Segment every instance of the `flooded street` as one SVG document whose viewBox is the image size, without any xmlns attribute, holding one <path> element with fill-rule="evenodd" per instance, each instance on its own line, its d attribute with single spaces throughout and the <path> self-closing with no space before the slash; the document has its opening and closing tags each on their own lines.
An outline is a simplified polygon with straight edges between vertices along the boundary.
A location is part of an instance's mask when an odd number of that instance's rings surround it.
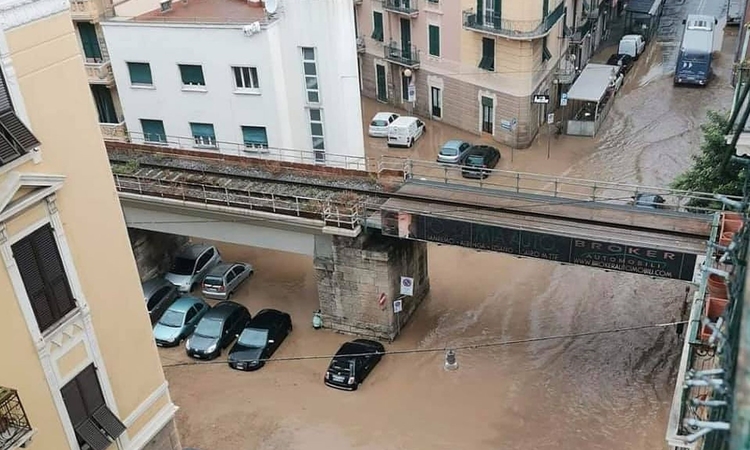
<svg viewBox="0 0 750 450">
<path fill-rule="evenodd" d="M 226 351 L 215 364 L 193 365 L 182 347 L 160 350 L 173 399 L 180 408 L 177 417 L 183 444 L 203 450 L 272 449 L 380 450 L 401 449 L 534 450 L 665 449 L 664 437 L 682 339 L 670 327 L 458 350 L 458 371 L 444 371 L 442 352 L 386 355 L 357 392 L 341 392 L 324 386 L 322 378 L 330 358 L 269 362 L 260 372 L 231 371 L 225 364 Z M 431 291 L 399 338 L 385 350 L 443 348 L 606 330 L 680 320 L 680 308 L 687 292 L 685 283 L 432 244 L 428 254 Z M 552 158 L 546 159 L 547 135 L 541 134 L 530 149 L 516 150 L 511 163 L 511 149 L 501 147 L 503 158 L 498 168 L 620 182 L 664 186 L 691 164 L 691 156 L 699 151 L 700 126 L 708 109 L 728 109 L 731 105 L 730 73 L 737 29 L 727 31 L 711 85 L 704 89 L 673 88 L 669 36 L 679 40 L 680 26 L 672 24 L 637 63 L 596 139 L 564 137 L 552 140 Z M 314 264 L 308 257 L 217 243 L 225 261 L 250 261 L 257 272 L 232 299 L 246 305 L 253 314 L 264 306 L 291 313 L 295 329 L 274 357 L 330 355 L 350 337 L 311 328 L 311 315 L 318 308 Z M 384 140 L 368 139 L 370 155 L 389 154 L 433 160 L 442 141 L 452 138 L 493 143 L 427 120 L 428 133 L 412 150 L 387 149 Z M 389 107 L 365 100 L 365 117 Z M 668 11 L 674 19 L 695 2 Z"/>
</svg>

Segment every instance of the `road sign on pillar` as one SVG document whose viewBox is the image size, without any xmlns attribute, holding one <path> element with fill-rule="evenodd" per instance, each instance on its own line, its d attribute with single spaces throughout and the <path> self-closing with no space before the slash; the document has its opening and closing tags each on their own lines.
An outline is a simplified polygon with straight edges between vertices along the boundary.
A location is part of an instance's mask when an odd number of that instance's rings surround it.
<svg viewBox="0 0 750 450">
<path fill-rule="evenodd" d="M 414 282 L 413 278 L 409 277 L 401 277 L 400 290 L 401 295 L 409 296 L 413 296 Z"/>
<path fill-rule="evenodd" d="M 548 104 L 550 100 L 550 96 L 546 94 L 539 94 L 533 96 L 533 103 L 538 104 Z"/>
</svg>

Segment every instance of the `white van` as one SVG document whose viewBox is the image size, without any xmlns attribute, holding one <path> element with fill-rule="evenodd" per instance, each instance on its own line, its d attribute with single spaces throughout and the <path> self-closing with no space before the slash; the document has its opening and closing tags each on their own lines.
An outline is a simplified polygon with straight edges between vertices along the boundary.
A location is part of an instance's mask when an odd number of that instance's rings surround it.
<svg viewBox="0 0 750 450">
<path fill-rule="evenodd" d="M 645 49 L 645 41 L 641 35 L 624 35 L 619 44 L 618 50 L 618 54 L 626 54 L 630 56 L 634 59 L 638 59 L 641 54 Z"/>
<path fill-rule="evenodd" d="M 387 145 L 390 147 L 399 146 L 408 147 L 412 147 L 413 143 L 425 132 L 425 124 L 419 119 L 415 117 L 401 116 L 390 124 L 388 128 Z"/>
</svg>

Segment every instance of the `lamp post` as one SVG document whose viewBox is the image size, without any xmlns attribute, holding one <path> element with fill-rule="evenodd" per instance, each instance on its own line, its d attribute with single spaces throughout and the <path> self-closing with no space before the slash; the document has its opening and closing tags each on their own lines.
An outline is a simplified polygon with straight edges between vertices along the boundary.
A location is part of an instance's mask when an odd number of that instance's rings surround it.
<svg viewBox="0 0 750 450">
<path fill-rule="evenodd" d="M 412 114 L 415 106 L 416 96 L 416 89 L 412 77 L 413 73 L 411 69 L 407 68 L 403 72 L 403 76 L 409 80 L 407 87 L 407 109 L 409 114 Z"/>
</svg>

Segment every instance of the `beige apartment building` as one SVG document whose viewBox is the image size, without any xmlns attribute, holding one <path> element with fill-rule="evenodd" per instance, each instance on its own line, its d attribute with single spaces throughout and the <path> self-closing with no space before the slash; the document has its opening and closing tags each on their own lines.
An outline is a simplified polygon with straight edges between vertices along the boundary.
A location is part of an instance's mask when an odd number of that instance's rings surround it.
<svg viewBox="0 0 750 450">
<path fill-rule="evenodd" d="M 523 147 L 530 145 L 541 124 L 546 123 L 547 110 L 552 111 L 559 101 L 559 78 L 560 62 L 566 58 L 570 38 L 578 25 L 589 21 L 585 15 L 574 16 L 573 11 L 582 11 L 593 1 L 578 0 L 355 0 L 355 14 L 357 18 L 362 94 L 466 130 L 489 136 L 501 143 Z M 549 95 L 550 105 L 533 103 L 533 95 Z M 409 96 L 409 84 L 414 84 L 413 97 Z"/>
<path fill-rule="evenodd" d="M 124 117 L 112 69 L 108 50 L 100 24 L 101 20 L 113 15 L 114 10 L 111 0 L 70 0 L 70 11 L 79 46 L 83 55 L 85 68 L 91 93 L 96 107 L 101 130 L 105 139 L 116 140 L 125 140 L 127 135 Z"/>
<path fill-rule="evenodd" d="M 0 254 L 3 264 L 0 274 L 0 337 L 7 357 L 0 370 L 0 449 L 61 450 L 69 449 L 170 450 L 181 448 L 174 424 L 175 412 L 153 340 L 131 249 L 104 147 L 68 4 L 59 0 L 9 0 L 0 9 L 0 239 Z"/>
</svg>

